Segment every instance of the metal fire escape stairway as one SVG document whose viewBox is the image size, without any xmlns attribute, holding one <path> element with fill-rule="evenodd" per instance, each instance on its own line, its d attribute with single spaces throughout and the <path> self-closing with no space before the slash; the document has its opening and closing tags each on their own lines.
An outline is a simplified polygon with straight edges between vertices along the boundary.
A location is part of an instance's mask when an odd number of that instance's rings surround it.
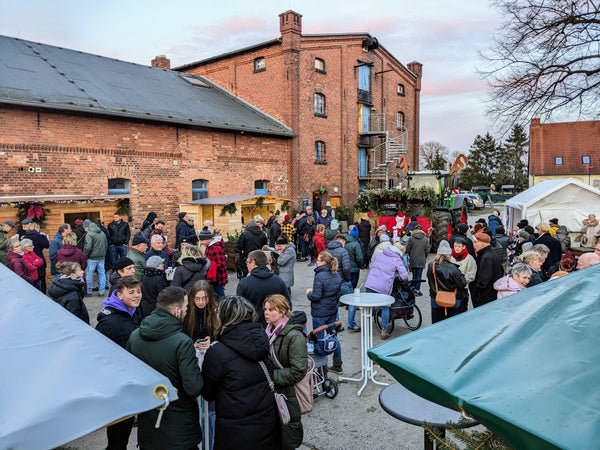
<svg viewBox="0 0 600 450">
<path fill-rule="evenodd" d="M 390 138 L 390 130 L 385 132 L 385 141 L 372 149 L 371 152 L 369 176 L 372 180 L 385 180 L 387 186 L 390 175 L 390 164 L 397 162 L 400 156 L 407 153 L 408 143 L 408 131 L 404 126 L 399 129 L 395 127 L 400 134 Z"/>
</svg>

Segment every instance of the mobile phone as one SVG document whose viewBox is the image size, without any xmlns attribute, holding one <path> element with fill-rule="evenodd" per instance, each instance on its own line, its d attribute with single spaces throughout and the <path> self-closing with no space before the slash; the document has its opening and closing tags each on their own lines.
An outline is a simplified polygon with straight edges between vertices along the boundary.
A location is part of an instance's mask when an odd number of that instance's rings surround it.
<svg viewBox="0 0 600 450">
<path fill-rule="evenodd" d="M 200 339 L 198 339 L 197 338 L 196 343 L 198 343 L 206 342 L 206 339 L 204 338 Z"/>
</svg>

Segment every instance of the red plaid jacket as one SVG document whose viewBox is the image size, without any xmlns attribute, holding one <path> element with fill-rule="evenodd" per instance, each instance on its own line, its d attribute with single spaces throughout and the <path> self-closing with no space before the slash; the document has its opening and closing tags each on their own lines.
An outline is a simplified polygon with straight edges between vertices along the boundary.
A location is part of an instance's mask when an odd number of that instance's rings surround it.
<svg viewBox="0 0 600 450">
<path fill-rule="evenodd" d="M 205 253 L 205 257 L 209 259 L 212 263 L 216 265 L 217 273 L 217 279 L 215 283 L 218 287 L 227 284 L 228 280 L 228 275 L 223 241 L 219 240 L 209 245 L 206 249 Z"/>
</svg>

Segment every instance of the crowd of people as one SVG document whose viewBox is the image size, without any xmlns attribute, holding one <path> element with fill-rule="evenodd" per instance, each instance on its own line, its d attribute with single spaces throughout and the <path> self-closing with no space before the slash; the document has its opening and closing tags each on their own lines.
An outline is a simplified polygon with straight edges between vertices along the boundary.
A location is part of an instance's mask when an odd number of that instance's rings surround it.
<svg viewBox="0 0 600 450">
<path fill-rule="evenodd" d="M 197 233 L 193 217 L 183 211 L 178 217 L 174 248 L 168 247 L 164 221 L 151 211 L 136 234 L 117 212 L 106 229 L 100 220 L 78 219 L 73 230 L 69 224 L 61 224 L 51 242 L 31 219 L 21 221 L 23 232 L 9 239 L 15 222 L 5 221 L 0 232 L 0 261 L 84 322 L 91 323 L 84 299 L 93 294 L 95 285 L 103 301 L 95 329 L 169 378 L 177 389 L 179 398 L 165 410 L 160 429 L 154 427 L 159 412 L 155 410 L 138 415 L 138 441 L 141 448 L 194 448 L 205 438 L 213 448 L 297 448 L 302 442 L 303 432 L 300 409 L 294 388 L 307 372 L 307 350 L 305 334 L 306 312 L 293 310 L 292 299 L 296 263 L 304 262 L 314 269 L 313 287 L 307 290 L 313 329 L 339 320 L 340 296 L 357 289 L 361 270 L 369 268 L 364 285 L 365 291 L 391 295 L 395 280 L 413 278 L 415 295 L 420 297 L 423 273 L 429 288 L 432 324 L 467 311 L 470 300 L 474 308 L 519 291 L 600 262 L 600 226 L 592 214 L 584 222 L 580 240 L 597 250 L 580 256 L 577 265 L 566 230 L 555 219 L 532 228 L 527 221 L 521 221 L 510 237 L 502 225 L 498 211 L 471 227 L 461 223 L 450 240 L 441 242 L 433 261 L 427 263 L 430 240 L 415 216 L 403 228 L 390 233 L 384 224 L 373 230 L 368 217 L 361 218 L 344 232 L 329 204 L 316 215 L 309 206 L 292 218 L 274 210 L 266 222 L 259 216 L 251 219 L 235 244 L 239 280 L 235 295 L 225 296 L 225 287 L 229 280 L 222 234 L 209 219 Z M 134 421 L 133 417 L 107 427 L 108 449 L 126 449 Z M 291 420 L 285 425 L 280 424 L 273 392 L 285 394 Z M 341 344 L 334 352 L 330 372 L 343 373 Z M 389 308 L 382 308 L 382 339 L 390 338 Z M 436 300 L 438 292 L 454 292 L 454 304 L 445 307 Z M 360 332 L 355 320 L 356 308 L 349 307 L 347 328 Z M 46 288 L 45 248 L 49 250 L 52 283 Z M 201 428 L 202 416 L 208 417 L 209 429 Z"/>
</svg>

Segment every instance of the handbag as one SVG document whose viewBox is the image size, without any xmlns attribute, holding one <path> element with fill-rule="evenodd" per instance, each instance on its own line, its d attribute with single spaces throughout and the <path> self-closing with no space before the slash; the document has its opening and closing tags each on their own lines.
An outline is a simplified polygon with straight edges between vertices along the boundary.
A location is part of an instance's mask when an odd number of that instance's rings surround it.
<svg viewBox="0 0 600 450">
<path fill-rule="evenodd" d="M 307 371 L 303 379 L 294 385 L 295 393 L 297 399 L 300 407 L 301 414 L 305 414 L 311 412 L 313 409 L 314 377 L 314 362 L 311 357 L 307 357 L 308 360 Z M 274 362 L 278 365 L 280 369 L 284 368 L 277 358 L 274 351 L 271 353 Z"/>
<path fill-rule="evenodd" d="M 447 307 L 453 308 L 456 304 L 456 290 L 452 291 L 440 291 L 438 288 L 436 273 L 435 268 L 435 261 L 433 264 L 433 271 L 434 279 L 436 290 L 436 296 L 435 300 L 437 305 L 444 307 L 445 311 L 445 315 L 447 315 Z"/>
<path fill-rule="evenodd" d="M 263 371 L 268 382 L 269 387 L 275 398 L 275 401 L 281 424 L 286 426 L 290 421 L 290 416 L 286 401 L 287 399 L 285 395 L 277 393 L 274 387 L 274 383 L 270 376 L 266 367 L 263 361 L 259 361 L 259 364 Z"/>
</svg>

